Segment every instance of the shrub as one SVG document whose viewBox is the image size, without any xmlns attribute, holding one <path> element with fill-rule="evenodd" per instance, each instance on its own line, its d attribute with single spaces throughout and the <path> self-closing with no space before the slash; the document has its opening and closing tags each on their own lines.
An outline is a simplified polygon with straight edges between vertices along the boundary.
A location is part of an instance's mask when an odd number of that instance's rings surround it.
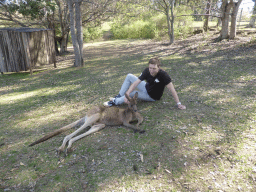
<svg viewBox="0 0 256 192">
<path fill-rule="evenodd" d="M 97 39 L 101 38 L 103 36 L 103 32 L 101 28 L 99 27 L 87 27 L 89 28 L 84 28 L 83 33 L 83 38 L 84 42 L 86 42 Z"/>
<path fill-rule="evenodd" d="M 120 22 L 114 22 L 112 25 L 111 30 L 115 39 L 127 39 L 125 38 L 137 39 L 141 38 L 145 39 L 154 38 L 155 36 L 155 31 L 156 29 L 155 24 L 148 22 L 140 20 L 139 20 L 137 21 L 136 21 L 131 24 L 122 25 Z"/>
<path fill-rule="evenodd" d="M 192 25 L 193 21 L 193 17 L 191 16 L 180 16 L 182 17 L 177 17 L 175 18 L 174 27 L 174 34 L 176 38 L 183 37 L 183 38 L 187 36 L 187 35 L 192 33 L 193 30 Z M 188 8 L 189 7 L 184 6 L 180 6 L 175 9 L 175 13 L 173 13 L 177 16 L 182 15 L 188 15 L 193 14 L 193 11 Z"/>
</svg>

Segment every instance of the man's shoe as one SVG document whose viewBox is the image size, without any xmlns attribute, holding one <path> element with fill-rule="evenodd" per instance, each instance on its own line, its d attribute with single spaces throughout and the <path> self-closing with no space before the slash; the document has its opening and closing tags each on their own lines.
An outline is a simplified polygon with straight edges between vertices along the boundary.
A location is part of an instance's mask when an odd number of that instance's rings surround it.
<svg viewBox="0 0 256 192">
<path fill-rule="evenodd" d="M 116 98 L 120 98 L 122 96 L 119 94 L 113 98 L 110 98 L 110 101 L 104 103 L 104 106 L 108 107 L 115 106 L 116 106 L 115 101 Z"/>
<path fill-rule="evenodd" d="M 117 98 L 123 97 L 119 94 L 113 98 L 113 100 Z"/>
<path fill-rule="evenodd" d="M 103 105 L 107 107 L 115 106 L 117 105 L 113 102 L 115 101 L 108 101 L 107 103 L 106 101 Z"/>
</svg>

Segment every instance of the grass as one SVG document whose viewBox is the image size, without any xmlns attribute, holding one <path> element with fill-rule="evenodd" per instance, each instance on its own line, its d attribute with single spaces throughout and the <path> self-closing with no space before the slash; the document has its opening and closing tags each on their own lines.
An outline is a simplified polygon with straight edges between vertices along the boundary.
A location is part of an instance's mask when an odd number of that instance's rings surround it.
<svg viewBox="0 0 256 192">
<path fill-rule="evenodd" d="M 57 69 L 49 69 L 31 76 L 27 73 L 17 73 L 1 75 L 0 80 L 1 85 L 0 92 L 0 150 L 1 154 L 0 161 L 0 191 L 186 191 L 251 191 L 255 190 L 256 167 L 255 136 L 256 132 L 255 97 L 256 72 L 255 41 L 252 37 L 240 37 L 234 41 L 214 43 L 212 34 L 202 34 L 183 41 L 178 41 L 172 46 L 161 45 L 161 42 L 128 40 L 103 42 L 88 44 L 84 47 L 85 66 L 81 68 L 72 68 L 73 58 L 72 51 L 68 54 L 58 58 Z M 33 147 L 28 147 L 28 145 L 45 134 L 72 122 L 80 118 L 86 114 L 87 109 L 93 105 L 101 104 L 117 93 L 127 73 L 139 75 L 146 66 L 149 59 L 154 56 L 158 56 L 162 59 L 163 68 L 170 74 L 181 101 L 188 108 L 183 111 L 176 109 L 173 99 L 167 91 L 161 100 L 153 103 L 139 102 L 138 107 L 145 120 L 139 128 L 146 130 L 145 134 L 135 134 L 124 127 L 108 127 L 99 132 L 80 140 L 73 144 L 74 151 L 65 158 L 58 158 L 55 151 L 61 144 L 63 139 L 70 131 Z"/>
</svg>

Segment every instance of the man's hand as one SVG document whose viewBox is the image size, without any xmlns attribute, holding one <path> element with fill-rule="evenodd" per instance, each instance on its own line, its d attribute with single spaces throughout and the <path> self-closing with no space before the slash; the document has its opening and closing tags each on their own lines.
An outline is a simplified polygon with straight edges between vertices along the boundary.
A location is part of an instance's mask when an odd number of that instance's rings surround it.
<svg viewBox="0 0 256 192">
<path fill-rule="evenodd" d="M 180 104 L 176 107 L 179 107 L 177 108 L 183 110 L 186 109 L 186 106 Z"/>
<path fill-rule="evenodd" d="M 128 99 L 125 97 L 124 100 L 125 103 L 128 104 L 130 103 Z"/>
</svg>

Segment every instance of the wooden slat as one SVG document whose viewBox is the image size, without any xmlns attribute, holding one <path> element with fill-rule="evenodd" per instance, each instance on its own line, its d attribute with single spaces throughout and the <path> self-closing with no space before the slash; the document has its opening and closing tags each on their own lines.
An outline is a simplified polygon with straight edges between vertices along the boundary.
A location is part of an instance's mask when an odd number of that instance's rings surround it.
<svg viewBox="0 0 256 192">
<path fill-rule="evenodd" d="M 22 38 L 24 46 L 25 55 L 25 59 L 27 64 L 28 67 L 29 65 L 30 71 L 31 76 L 32 74 L 32 66 L 31 62 L 29 49 L 27 36 L 25 32 L 24 34 L 22 31 L 21 35 L 22 33 Z"/>
</svg>

